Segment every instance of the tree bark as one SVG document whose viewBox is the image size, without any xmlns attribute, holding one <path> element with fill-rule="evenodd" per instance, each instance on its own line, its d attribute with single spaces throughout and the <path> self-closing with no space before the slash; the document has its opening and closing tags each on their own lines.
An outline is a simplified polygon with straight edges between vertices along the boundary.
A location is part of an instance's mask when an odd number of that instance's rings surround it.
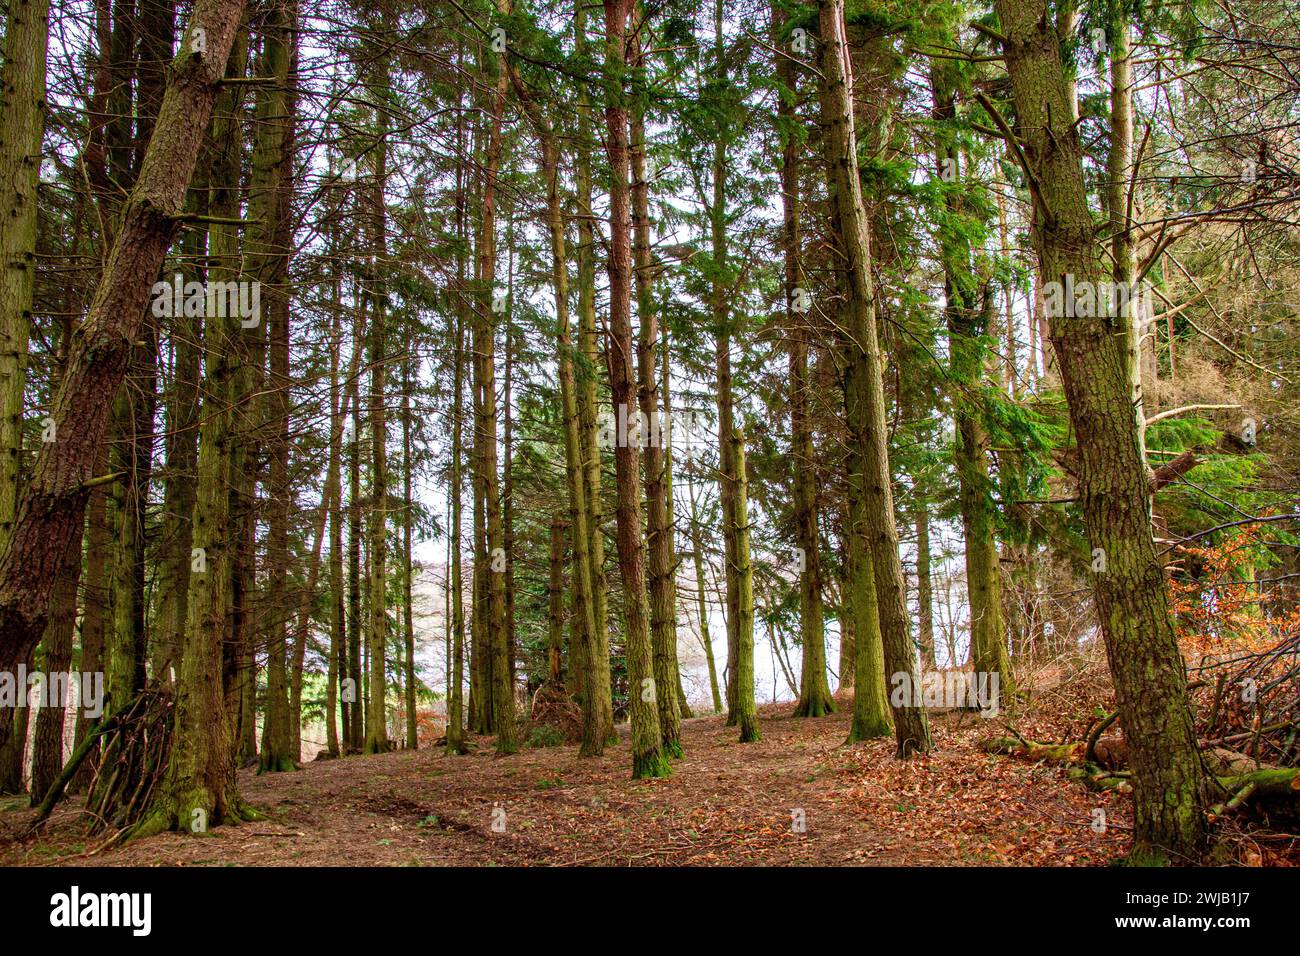
<svg viewBox="0 0 1300 956">
<path fill-rule="evenodd" d="M 682 757 L 675 598 L 671 584 L 675 561 L 670 538 L 668 462 L 663 439 L 671 424 L 660 416 L 660 394 L 658 385 L 657 350 L 660 334 L 654 294 L 649 212 L 644 111 L 637 105 L 629 109 L 630 125 L 629 149 L 636 307 L 639 323 L 637 346 L 638 406 L 648 434 L 640 435 L 645 479 L 648 588 L 653 666 L 663 755 L 671 759 Z M 632 39 L 632 68 L 644 69 L 644 56 L 640 40 Z M 635 24 L 643 14 L 635 13 Z M 664 354 L 662 360 L 666 365 L 669 357 Z"/>
<path fill-rule="evenodd" d="M 48 619 L 53 585 L 69 539 L 81 533 L 97 447 L 104 437 L 113 397 L 124 378 L 145 319 L 151 289 L 179 224 L 179 215 L 242 8 L 241 0 L 199 0 L 180 50 L 172 64 L 167 93 L 140 175 L 123 208 L 122 223 L 86 320 L 75 335 L 67 369 L 51 409 L 58 440 L 42 445 L 12 533 L 0 556 L 0 669 L 15 669 L 34 648 Z M 205 30 L 205 52 L 199 54 L 190 46 L 196 29 Z"/>
<path fill-rule="evenodd" d="M 575 357 L 576 387 L 582 468 L 585 475 L 589 541 L 588 548 L 592 599 L 593 637 L 584 665 L 594 670 L 586 682 L 595 720 L 601 729 L 601 745 L 585 737 L 580 753 L 591 757 L 603 753 L 604 742 L 616 742 L 614 733 L 609 654 L 609 620 L 605 552 L 604 507 L 602 492 L 602 458 L 598 440 L 597 401 L 598 370 L 602 364 L 596 317 L 595 218 L 592 206 L 591 144 L 593 135 L 589 97 L 585 84 L 579 84 L 575 150 L 575 186 L 579 213 L 577 225 L 578 351 Z M 575 48 L 581 56 L 588 51 L 586 4 L 575 4 Z"/>
<path fill-rule="evenodd" d="M 781 85 L 777 115 L 782 144 L 780 177 L 783 215 L 782 240 L 784 261 L 786 335 L 788 343 L 791 444 L 790 460 L 794 500 L 796 546 L 799 554 L 800 621 L 802 656 L 799 698 L 793 715 L 818 717 L 836 709 L 827 678 L 821 560 L 817 518 L 816 461 L 809 412 L 808 341 L 812 333 L 806 318 L 810 301 L 802 266 L 800 163 L 800 142 L 794 133 L 799 79 L 793 60 L 782 52 L 775 56 L 777 77 Z M 787 20 L 778 3 L 772 5 L 774 30 L 779 33 Z"/>
<path fill-rule="evenodd" d="M 849 67 L 842 0 L 820 0 L 819 7 L 831 187 L 843 239 L 849 312 L 848 381 L 845 388 L 851 398 L 850 423 L 855 432 L 855 455 L 860 455 L 863 511 L 862 520 L 874 576 L 886 670 L 892 675 L 902 675 L 915 687 L 916 668 L 908 621 L 893 504 L 884 395 L 872 283 L 870 244 L 858 170 Z M 930 751 L 932 745 L 924 708 L 905 701 L 896 707 L 891 699 L 898 757 Z M 864 639 L 858 633 L 858 682 L 863 678 Z"/>
<path fill-rule="evenodd" d="M 606 48 L 604 61 L 606 145 L 611 174 L 610 199 L 610 252 L 607 265 L 610 291 L 609 336 L 606 353 L 615 415 L 631 416 L 636 408 L 631 321 L 631 277 L 632 265 L 628 143 L 628 109 L 626 105 L 626 33 L 633 0 L 604 0 Z M 620 434 L 615 447 L 617 507 L 616 513 L 618 562 L 624 590 L 624 634 L 628 668 L 634 778 L 666 776 L 670 771 L 664 755 L 656 701 L 659 691 L 653 673 L 640 493 L 640 457 L 638 445 Z"/>
<path fill-rule="evenodd" d="M 1093 591 L 1115 686 L 1119 713 L 1134 770 L 1135 858 L 1197 858 L 1205 840 L 1205 780 L 1186 694 L 1185 666 L 1174 635 L 1162 569 L 1151 538 L 1148 482 L 1132 407 L 1130 383 L 1108 317 L 1080 317 L 1053 314 L 1050 330 L 1079 450 L 1079 495 L 1096 568 Z M 1071 116 L 1070 91 L 1060 52 L 1061 38 L 1049 18 L 1045 0 L 996 0 L 995 6 L 1006 41 L 1003 47 L 1016 109 L 1016 134 L 1025 157 L 1035 210 L 1032 237 L 1046 281 L 1098 282 L 1104 274 L 1084 180 L 1082 147 Z"/>
</svg>

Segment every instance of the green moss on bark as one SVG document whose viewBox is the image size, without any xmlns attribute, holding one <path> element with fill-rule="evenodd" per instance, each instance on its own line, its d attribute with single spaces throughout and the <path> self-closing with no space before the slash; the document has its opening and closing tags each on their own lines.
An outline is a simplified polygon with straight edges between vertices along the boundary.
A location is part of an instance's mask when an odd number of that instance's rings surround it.
<svg viewBox="0 0 1300 956">
<path fill-rule="evenodd" d="M 671 775 L 671 767 L 667 759 L 657 749 L 651 753 L 633 756 L 633 779 L 658 778 L 664 778 Z"/>
</svg>

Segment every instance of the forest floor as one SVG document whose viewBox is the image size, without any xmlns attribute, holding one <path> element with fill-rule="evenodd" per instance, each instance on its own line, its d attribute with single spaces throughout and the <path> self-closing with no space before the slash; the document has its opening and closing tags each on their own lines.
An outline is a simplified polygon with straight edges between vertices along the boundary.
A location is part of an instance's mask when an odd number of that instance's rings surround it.
<svg viewBox="0 0 1300 956">
<path fill-rule="evenodd" d="M 252 865 L 350 866 L 500 865 L 1102 865 L 1124 854 L 1129 841 L 1131 799 L 1122 793 L 1092 793 L 1060 769 L 982 753 L 977 741 L 1003 731 L 1004 720 L 957 713 L 931 715 L 936 752 L 907 762 L 894 759 L 892 739 L 844 747 L 851 703 L 842 700 L 837 713 L 817 719 L 794 719 L 791 703 L 760 707 L 762 741 L 743 746 L 721 716 L 694 718 L 683 722 L 684 755 L 668 779 L 632 781 L 627 727 L 601 759 L 578 759 L 576 746 L 537 748 L 498 758 L 489 738 L 471 738 L 471 753 L 450 758 L 439 748 L 308 763 L 300 772 L 258 776 L 251 769 L 239 772 L 242 792 L 267 820 L 236 827 L 219 827 L 203 837 L 169 833 L 99 853 L 104 836 L 87 838 L 76 800 L 57 809 L 39 840 L 19 838 L 32 812 L 17 797 L 0 804 L 0 865 Z M 1053 720 L 1023 716 L 1018 725 L 1028 736 L 1077 739 L 1086 717 L 1077 701 L 1053 708 Z M 1249 862 L 1285 863 L 1277 850 L 1247 851 Z"/>
<path fill-rule="evenodd" d="M 1116 795 L 1093 795 L 1057 770 L 978 752 L 975 742 L 993 729 L 977 715 L 940 714 L 933 719 L 937 753 L 908 763 L 894 760 L 892 740 L 844 747 L 848 708 L 821 719 L 792 719 L 788 703 L 760 708 L 762 741 L 743 746 L 721 716 L 690 719 L 683 723 L 684 757 L 667 780 L 632 781 L 627 733 L 599 759 L 579 759 L 574 745 L 526 750 L 507 757 L 494 756 L 491 738 L 472 738 L 472 753 L 453 758 L 436 749 L 308 763 L 297 773 L 258 776 L 250 769 L 239 774 L 243 794 L 268 817 L 265 822 L 215 829 L 206 837 L 166 834 L 110 851 L 87 854 L 99 841 L 85 837 L 75 803 L 58 809 L 39 841 L 14 841 L 32 812 L 13 799 L 0 814 L 0 865 L 592 865 L 1099 864 L 1125 851 L 1128 801 Z M 1105 833 L 1090 826 L 1097 806 L 1106 810 Z"/>
</svg>

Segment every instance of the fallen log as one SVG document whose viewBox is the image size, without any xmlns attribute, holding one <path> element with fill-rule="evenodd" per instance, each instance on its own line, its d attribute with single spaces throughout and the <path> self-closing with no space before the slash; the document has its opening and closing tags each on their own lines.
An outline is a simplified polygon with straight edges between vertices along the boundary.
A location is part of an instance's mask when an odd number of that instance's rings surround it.
<svg viewBox="0 0 1300 956">
<path fill-rule="evenodd" d="M 1081 742 L 1055 744 L 1041 743 L 1015 737 L 999 737 L 983 741 L 980 745 L 981 749 L 987 752 L 1021 757 L 1035 761 L 1044 760 L 1061 763 L 1074 764 L 1083 764 L 1085 754 L 1085 744 Z"/>
<path fill-rule="evenodd" d="M 1238 810 L 1249 804 L 1285 811 L 1289 815 L 1300 813 L 1300 768 L 1259 767 L 1250 757 L 1222 748 L 1214 748 L 1202 754 L 1208 778 L 1220 799 L 1209 811 L 1216 817 Z M 1103 766 L 1087 759 L 1089 750 L 1100 750 L 1096 743 L 1079 741 L 1056 744 L 1032 741 L 1019 737 L 998 737 L 982 741 L 979 745 L 985 752 L 1012 756 L 1037 762 L 1048 762 L 1071 767 L 1068 775 L 1094 790 L 1124 790 L 1131 787 L 1130 775 L 1126 770 Z"/>
</svg>

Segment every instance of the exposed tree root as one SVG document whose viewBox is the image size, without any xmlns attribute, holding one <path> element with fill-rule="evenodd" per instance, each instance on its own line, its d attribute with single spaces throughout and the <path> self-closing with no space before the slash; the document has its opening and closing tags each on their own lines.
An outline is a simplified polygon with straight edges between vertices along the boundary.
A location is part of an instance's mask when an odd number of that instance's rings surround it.
<svg viewBox="0 0 1300 956">
<path fill-rule="evenodd" d="M 233 825 L 265 819 L 263 815 L 246 802 L 232 785 L 220 796 L 210 816 L 206 808 L 212 804 L 211 796 L 205 788 L 197 785 L 180 797 L 158 801 L 148 813 L 131 826 L 125 827 L 107 844 L 105 848 L 172 830 L 206 835 L 212 825 Z"/>
<path fill-rule="evenodd" d="M 798 718 L 810 717 L 814 718 L 829 715 L 835 711 L 834 699 L 828 695 L 824 696 L 819 693 L 811 693 L 806 700 L 801 698 L 797 704 L 792 716 Z"/>
</svg>

